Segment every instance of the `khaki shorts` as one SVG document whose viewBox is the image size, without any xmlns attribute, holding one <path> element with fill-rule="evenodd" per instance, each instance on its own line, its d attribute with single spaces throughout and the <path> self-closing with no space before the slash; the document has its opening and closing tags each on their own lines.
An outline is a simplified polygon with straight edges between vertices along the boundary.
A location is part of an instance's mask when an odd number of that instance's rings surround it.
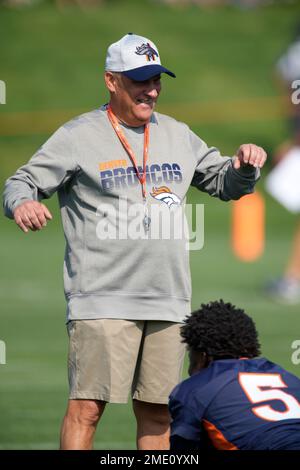
<svg viewBox="0 0 300 470">
<path fill-rule="evenodd" d="M 127 403 L 130 390 L 133 399 L 147 402 L 164 404 L 168 403 L 168 396 L 176 384 L 181 380 L 181 376 L 184 358 L 185 346 L 181 341 L 179 332 L 180 324 L 162 321 L 144 321 L 109 319 L 98 319 L 96 320 L 76 320 L 68 322 L 68 331 L 70 340 L 69 349 L 68 367 L 70 391 L 69 399 L 94 399 L 112 403 Z"/>
</svg>

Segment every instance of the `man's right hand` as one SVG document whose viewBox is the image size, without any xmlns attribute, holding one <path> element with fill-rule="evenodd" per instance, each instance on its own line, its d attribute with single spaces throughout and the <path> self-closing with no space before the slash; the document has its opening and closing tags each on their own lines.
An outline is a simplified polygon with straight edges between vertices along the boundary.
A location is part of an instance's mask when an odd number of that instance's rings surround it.
<svg viewBox="0 0 300 470">
<path fill-rule="evenodd" d="M 37 201 L 26 201 L 16 207 L 13 214 L 16 224 L 20 227 L 23 232 L 28 232 L 28 228 L 33 231 L 40 230 L 47 225 L 47 219 L 50 220 L 52 219 L 52 215 L 48 209 L 45 205 Z"/>
</svg>

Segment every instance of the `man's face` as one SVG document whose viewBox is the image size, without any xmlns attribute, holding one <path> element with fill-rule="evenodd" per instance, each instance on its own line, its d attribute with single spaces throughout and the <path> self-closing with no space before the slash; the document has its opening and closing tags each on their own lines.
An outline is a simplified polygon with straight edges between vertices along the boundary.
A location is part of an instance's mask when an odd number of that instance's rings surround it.
<svg viewBox="0 0 300 470">
<path fill-rule="evenodd" d="M 118 74 L 107 72 L 105 77 L 107 86 L 111 93 L 111 105 L 116 116 L 130 126 L 140 126 L 145 124 L 149 121 L 154 110 L 155 105 L 161 90 L 160 74 L 148 80 L 141 82 L 134 81 L 119 73 Z"/>
</svg>

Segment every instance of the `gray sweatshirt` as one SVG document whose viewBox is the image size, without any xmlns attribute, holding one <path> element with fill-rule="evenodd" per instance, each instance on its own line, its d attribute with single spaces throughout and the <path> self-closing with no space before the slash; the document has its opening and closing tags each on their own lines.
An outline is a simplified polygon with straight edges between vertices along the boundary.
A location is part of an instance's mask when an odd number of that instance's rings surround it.
<svg viewBox="0 0 300 470">
<path fill-rule="evenodd" d="M 150 232 L 157 229 L 162 219 L 152 214 L 152 210 L 160 208 L 176 214 L 175 208 L 182 208 L 190 185 L 226 201 L 252 192 L 260 172 L 251 167 L 245 167 L 238 171 L 233 168 L 232 158 L 222 157 L 216 148 L 210 148 L 184 124 L 162 114 L 154 113 L 151 118 L 149 156 L 146 171 L 147 196 L 146 209 L 143 204 L 141 186 L 130 158 L 120 142 L 108 119 L 105 106 L 71 120 L 56 131 L 25 165 L 6 181 L 4 193 L 4 209 L 6 216 L 13 218 L 13 210 L 25 200 L 39 200 L 50 198 L 57 190 L 66 244 L 64 267 L 64 286 L 67 303 L 67 320 L 107 318 L 158 320 L 181 322 L 190 311 L 191 288 L 188 251 L 185 237 L 177 238 L 160 233 L 153 237 Z M 143 128 L 131 128 L 124 125 L 122 128 L 135 154 L 142 171 L 143 151 Z M 147 231 L 143 223 L 144 216 L 151 217 L 151 230 Z M 128 236 L 128 220 L 132 225 Z M 163 212 L 163 220 L 167 220 L 167 213 Z"/>
</svg>

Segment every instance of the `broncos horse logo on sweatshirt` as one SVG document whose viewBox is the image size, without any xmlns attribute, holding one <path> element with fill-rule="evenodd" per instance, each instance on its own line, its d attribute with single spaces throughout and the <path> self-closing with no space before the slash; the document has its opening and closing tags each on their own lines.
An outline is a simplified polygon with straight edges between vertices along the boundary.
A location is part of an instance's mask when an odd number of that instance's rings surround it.
<svg viewBox="0 0 300 470">
<path fill-rule="evenodd" d="M 155 61 L 155 56 L 159 57 L 158 56 L 158 54 L 156 50 L 148 43 L 144 43 L 140 46 L 137 46 L 136 48 L 136 52 L 134 52 L 138 55 L 146 55 L 148 61 L 152 61 L 151 60 Z"/>
<path fill-rule="evenodd" d="M 176 194 L 172 193 L 170 189 L 169 188 L 165 186 L 160 186 L 162 187 L 153 187 L 152 192 L 150 193 L 152 197 L 167 204 L 169 208 L 174 204 L 176 205 L 180 205 L 181 204 L 181 200 L 180 199 Z"/>
</svg>

